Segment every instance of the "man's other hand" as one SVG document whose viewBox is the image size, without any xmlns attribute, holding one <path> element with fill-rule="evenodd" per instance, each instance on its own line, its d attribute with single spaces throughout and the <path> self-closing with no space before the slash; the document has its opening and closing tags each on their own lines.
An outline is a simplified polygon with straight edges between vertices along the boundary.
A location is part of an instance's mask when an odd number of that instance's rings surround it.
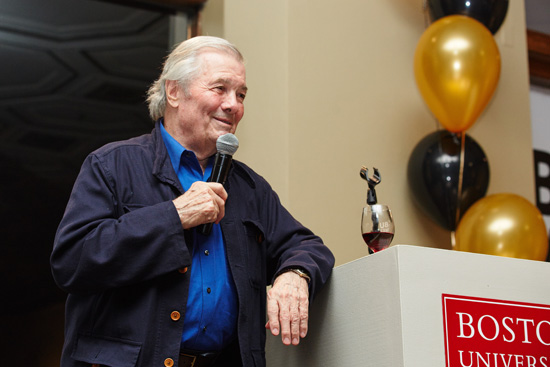
<svg viewBox="0 0 550 367">
<path fill-rule="evenodd" d="M 193 183 L 189 189 L 184 194 L 173 200 L 173 202 L 178 212 L 183 228 L 188 229 L 206 223 L 218 223 L 224 217 L 225 211 L 225 202 L 228 195 L 222 184 L 216 183 L 198 181 Z"/>
<path fill-rule="evenodd" d="M 267 294 L 267 312 L 268 320 L 266 328 L 271 330 L 271 333 L 276 336 L 280 334 L 284 345 L 299 345 L 300 338 L 304 338 L 307 335 L 308 327 L 309 295 L 307 280 L 290 271 L 280 274 L 276 279 L 272 287 Z"/>
</svg>

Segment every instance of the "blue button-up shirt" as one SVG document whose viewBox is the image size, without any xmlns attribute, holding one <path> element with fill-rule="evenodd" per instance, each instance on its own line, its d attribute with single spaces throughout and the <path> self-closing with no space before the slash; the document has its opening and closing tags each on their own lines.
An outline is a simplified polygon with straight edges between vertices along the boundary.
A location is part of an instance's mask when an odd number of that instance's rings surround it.
<svg viewBox="0 0 550 367">
<path fill-rule="evenodd" d="M 219 224 L 214 224 L 210 236 L 204 236 L 193 228 L 193 256 L 191 270 L 191 280 L 184 321 L 184 327 L 182 337 L 182 348 L 193 349 L 203 351 L 215 351 L 223 349 L 235 338 L 237 321 L 238 304 L 235 286 L 228 266 L 222 233 Z M 213 156 L 210 160 L 204 173 L 194 153 L 186 149 L 169 134 L 161 123 L 161 133 L 174 169 L 185 191 L 189 190 L 192 184 L 197 181 L 206 181 L 210 176 L 213 164 Z"/>
</svg>

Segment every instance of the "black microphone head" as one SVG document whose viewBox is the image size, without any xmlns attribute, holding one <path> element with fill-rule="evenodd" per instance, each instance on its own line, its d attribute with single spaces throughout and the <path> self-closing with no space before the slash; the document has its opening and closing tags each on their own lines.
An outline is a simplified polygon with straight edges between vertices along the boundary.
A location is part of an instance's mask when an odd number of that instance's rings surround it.
<svg viewBox="0 0 550 367">
<path fill-rule="evenodd" d="M 216 144 L 217 152 L 224 154 L 233 155 L 237 150 L 239 146 L 239 142 L 236 136 L 230 133 L 228 133 L 218 137 Z"/>
</svg>

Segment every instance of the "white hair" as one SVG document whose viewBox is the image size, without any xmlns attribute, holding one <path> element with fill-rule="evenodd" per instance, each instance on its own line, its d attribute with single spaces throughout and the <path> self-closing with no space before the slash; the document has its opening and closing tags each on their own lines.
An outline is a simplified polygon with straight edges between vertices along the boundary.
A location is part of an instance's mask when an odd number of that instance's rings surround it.
<svg viewBox="0 0 550 367">
<path fill-rule="evenodd" d="M 244 63 L 244 59 L 238 48 L 226 40 L 221 38 L 209 36 L 197 36 L 182 42 L 174 48 L 165 60 L 162 72 L 160 76 L 149 88 L 147 101 L 151 118 L 155 121 L 163 116 L 166 108 L 166 101 L 165 82 L 168 80 L 176 80 L 186 94 L 187 93 L 189 84 L 196 78 L 201 69 L 201 59 L 197 56 L 206 48 L 211 48 L 223 51 L 233 56 L 239 61 Z"/>
</svg>

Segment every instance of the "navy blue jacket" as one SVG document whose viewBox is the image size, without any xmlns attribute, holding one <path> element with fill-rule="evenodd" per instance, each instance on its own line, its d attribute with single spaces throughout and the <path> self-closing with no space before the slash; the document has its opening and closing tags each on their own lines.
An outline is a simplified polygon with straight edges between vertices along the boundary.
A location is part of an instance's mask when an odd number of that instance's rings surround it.
<svg viewBox="0 0 550 367">
<path fill-rule="evenodd" d="M 108 144 L 88 156 L 76 181 L 63 218 L 58 229 L 51 258 L 52 271 L 57 284 L 67 292 L 65 335 L 61 366 L 65 367 L 97 364 L 115 367 L 177 365 L 190 277 L 191 252 L 189 247 L 191 231 L 184 231 L 172 200 L 181 195 L 183 190 L 173 169 L 157 124 L 152 133 L 125 141 Z M 239 304 L 237 334 L 244 366 L 265 366 L 265 323 L 266 287 L 280 270 L 290 267 L 302 267 L 311 275 L 310 300 L 327 280 L 334 264 L 334 256 L 320 239 L 295 220 L 281 204 L 277 196 L 266 181 L 244 164 L 234 160 L 225 187 L 228 193 L 225 216 L 220 223 L 226 245 L 228 262 L 237 289 Z"/>
</svg>

